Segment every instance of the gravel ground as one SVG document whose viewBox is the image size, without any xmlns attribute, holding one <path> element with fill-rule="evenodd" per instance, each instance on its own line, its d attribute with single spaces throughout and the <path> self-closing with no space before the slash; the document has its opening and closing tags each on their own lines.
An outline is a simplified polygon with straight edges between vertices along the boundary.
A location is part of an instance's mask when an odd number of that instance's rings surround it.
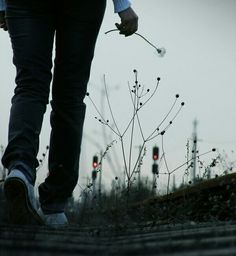
<svg viewBox="0 0 236 256">
<path fill-rule="evenodd" d="M 201 255 L 205 256 L 236 255 L 236 222 L 198 223 L 191 222 L 189 223 L 173 225 L 163 225 L 150 226 L 148 223 L 138 226 L 127 227 L 125 231 L 119 230 L 113 227 L 86 227 L 72 226 L 55 230 L 43 227 L 32 227 L 0 226 L 0 256 L 11 255 L 42 255 L 40 256 L 61 255 L 147 255 L 182 256 L 186 255 L 190 256 Z"/>
</svg>

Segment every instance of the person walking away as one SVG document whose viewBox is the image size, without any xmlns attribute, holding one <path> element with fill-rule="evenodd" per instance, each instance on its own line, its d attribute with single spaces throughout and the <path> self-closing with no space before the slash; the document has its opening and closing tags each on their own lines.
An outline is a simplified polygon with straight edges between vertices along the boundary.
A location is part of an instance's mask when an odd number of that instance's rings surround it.
<svg viewBox="0 0 236 256">
<path fill-rule="evenodd" d="M 8 143 L 2 158 L 3 166 L 7 168 L 9 173 L 4 184 L 4 190 L 9 208 L 10 221 L 14 224 L 62 226 L 69 224 L 64 212 L 67 202 L 77 184 L 82 133 L 86 107 L 83 101 L 86 94 L 95 45 L 106 7 L 106 0 L 87 1 L 69 0 L 58 1 L 54 0 L 5 0 L 0 0 L 0 27 L 4 30 L 8 30 L 10 36 L 13 52 L 13 62 L 16 68 L 15 88 L 10 113 Z M 52 94 L 50 122 L 51 126 L 48 167 L 49 175 L 39 187 L 39 196 L 40 208 L 37 209 L 34 193 L 34 187 L 36 176 L 36 169 L 39 165 L 36 157 L 39 149 L 39 139 L 44 115 L 48 102 L 51 82 L 52 80 L 51 90 Z M 120 22 L 117 27 L 123 35 L 130 36 L 138 29 L 138 18 L 128 0 L 113 0 L 115 12 L 120 16 Z M 55 39 L 55 55 L 53 76 L 51 72 L 52 66 L 52 51 Z"/>
</svg>

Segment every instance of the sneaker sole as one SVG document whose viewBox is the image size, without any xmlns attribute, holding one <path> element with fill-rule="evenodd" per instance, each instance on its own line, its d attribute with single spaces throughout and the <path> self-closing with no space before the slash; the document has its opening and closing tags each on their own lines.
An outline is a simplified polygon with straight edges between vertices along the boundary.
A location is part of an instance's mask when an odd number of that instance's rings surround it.
<svg viewBox="0 0 236 256">
<path fill-rule="evenodd" d="M 37 213 L 37 212 L 32 206 L 29 200 L 28 195 L 28 190 L 25 184 L 21 179 L 15 178 L 9 178 L 9 179 L 5 181 L 4 187 L 4 191 L 7 202 L 9 213 L 10 220 L 12 224 L 27 225 L 44 225 L 43 221 Z"/>
</svg>

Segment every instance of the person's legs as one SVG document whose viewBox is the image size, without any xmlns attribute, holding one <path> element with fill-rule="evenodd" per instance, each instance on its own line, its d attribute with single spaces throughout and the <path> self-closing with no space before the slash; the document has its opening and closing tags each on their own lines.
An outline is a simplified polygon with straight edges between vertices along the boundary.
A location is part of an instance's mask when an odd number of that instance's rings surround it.
<svg viewBox="0 0 236 256">
<path fill-rule="evenodd" d="M 35 182 L 36 172 L 36 168 L 38 165 L 37 156 L 39 144 L 39 137 L 44 113 L 48 102 L 50 81 L 51 81 L 52 51 L 55 27 L 54 16 L 47 1 L 15 0 L 8 0 L 6 13 L 7 17 L 7 22 L 13 50 L 13 60 L 17 71 L 15 92 L 12 101 L 9 126 L 9 141 L 2 159 L 3 165 L 9 170 L 9 174 L 6 179 L 4 185 L 4 190 L 9 209 L 10 221 L 15 224 L 44 224 L 37 212 L 33 186 Z"/>
<path fill-rule="evenodd" d="M 51 13 L 51 8 L 47 1 L 34 1 L 26 0 L 22 1 L 14 0 L 8 0 L 6 13 L 8 26 L 13 50 L 13 61 L 16 67 L 17 72 L 16 79 L 16 86 L 14 95 L 12 99 L 12 103 L 9 126 L 9 141 L 2 160 L 4 166 L 10 171 L 15 168 L 20 169 L 27 177 L 32 185 L 35 181 L 36 168 L 38 164 L 36 157 L 38 152 L 39 142 L 39 136 L 41 129 L 42 122 L 49 96 L 49 88 L 51 79 L 52 55 L 52 51 L 55 27 L 54 18 L 56 16 Z"/>
<path fill-rule="evenodd" d="M 90 69 L 97 37 L 103 18 L 106 2 L 105 0 L 91 1 L 82 1 L 73 0 L 69 1 L 61 1 L 61 6 L 56 10 L 58 11 L 56 32 L 56 53 L 54 75 L 52 90 L 52 99 L 51 126 L 52 128 L 50 140 L 49 165 L 49 175 L 39 188 L 40 201 L 43 212 L 48 214 L 52 213 L 63 212 L 67 200 L 72 194 L 78 179 L 78 174 L 80 150 L 85 112 L 85 105 L 83 101 L 85 96 L 90 73 Z"/>
</svg>

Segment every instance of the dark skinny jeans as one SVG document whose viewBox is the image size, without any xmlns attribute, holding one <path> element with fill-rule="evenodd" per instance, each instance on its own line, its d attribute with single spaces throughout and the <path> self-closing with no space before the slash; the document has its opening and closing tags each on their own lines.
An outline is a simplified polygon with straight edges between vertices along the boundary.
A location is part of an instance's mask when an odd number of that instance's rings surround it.
<svg viewBox="0 0 236 256">
<path fill-rule="evenodd" d="M 20 169 L 34 185 L 38 165 L 37 156 L 39 148 L 39 139 L 44 115 L 49 98 L 50 86 L 52 80 L 51 90 L 52 94 L 50 124 L 51 122 L 51 131 L 49 149 L 49 175 L 39 187 L 40 203 L 45 213 L 63 212 L 67 200 L 71 195 L 77 183 L 78 178 L 79 160 L 85 110 L 84 97 L 85 97 L 96 40 L 104 15 L 106 0 L 91 1 L 83 0 L 64 0 L 60 1 L 50 0 L 7 0 L 6 17 L 13 50 L 13 62 L 16 67 L 16 86 L 12 100 L 9 125 L 9 141 L 2 160 L 3 165 L 10 171 L 15 168 Z M 51 73 L 52 65 L 52 53 L 55 38 L 55 56 L 53 78 Z"/>
</svg>

